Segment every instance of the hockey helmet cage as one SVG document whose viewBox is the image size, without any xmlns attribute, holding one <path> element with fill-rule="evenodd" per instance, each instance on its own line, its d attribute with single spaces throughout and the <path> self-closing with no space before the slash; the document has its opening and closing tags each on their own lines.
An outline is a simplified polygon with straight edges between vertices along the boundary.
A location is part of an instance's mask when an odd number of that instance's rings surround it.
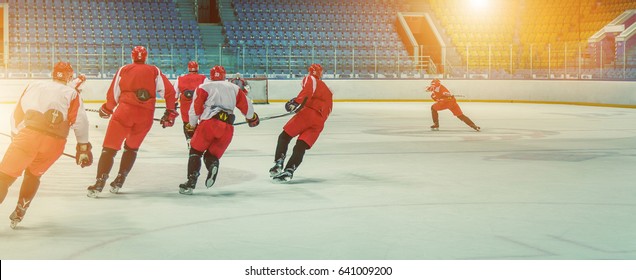
<svg viewBox="0 0 636 280">
<path fill-rule="evenodd" d="M 54 80 L 58 80 L 62 82 L 67 83 L 73 78 L 74 71 L 70 63 L 66 62 L 59 62 L 55 64 L 53 69 L 52 76 Z"/>
<path fill-rule="evenodd" d="M 195 61 L 189 61 L 188 64 L 188 71 L 191 72 L 198 72 L 199 68 L 199 66 L 197 62 Z"/>
<path fill-rule="evenodd" d="M 215 65 L 210 71 L 210 79 L 216 81 L 225 80 L 226 75 L 226 71 L 224 67 L 219 65 Z"/>
<path fill-rule="evenodd" d="M 320 79 L 322 75 L 323 69 L 321 65 L 319 64 L 311 64 L 308 69 L 309 74 L 314 77 Z"/>
<path fill-rule="evenodd" d="M 141 46 L 137 46 L 132 49 L 131 55 L 133 62 L 138 62 L 145 63 L 146 59 L 147 59 L 148 53 L 145 47 Z"/>
<path fill-rule="evenodd" d="M 436 78 L 431 81 L 431 85 L 438 86 L 441 84 L 440 80 Z"/>
</svg>

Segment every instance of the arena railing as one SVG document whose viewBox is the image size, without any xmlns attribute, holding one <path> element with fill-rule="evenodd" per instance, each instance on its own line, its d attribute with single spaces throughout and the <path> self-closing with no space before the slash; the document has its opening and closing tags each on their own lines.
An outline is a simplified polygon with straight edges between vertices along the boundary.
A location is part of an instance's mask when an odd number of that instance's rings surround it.
<svg viewBox="0 0 636 280">
<path fill-rule="evenodd" d="M 155 64 L 172 78 L 185 73 L 188 60 L 197 60 L 203 70 L 218 64 L 225 66 L 228 72 L 240 72 L 247 77 L 263 77 L 285 79 L 302 77 L 311 63 L 323 64 L 326 78 L 371 79 L 413 79 L 437 77 L 463 79 L 588 79 L 611 80 L 636 80 L 636 47 L 619 49 L 623 52 L 618 54 L 613 48 L 600 46 L 593 50 L 584 45 L 573 45 L 555 44 L 467 46 L 429 53 L 419 56 L 411 56 L 400 51 L 393 51 L 378 46 L 334 45 L 329 47 L 303 46 L 277 46 L 251 47 L 219 45 L 215 47 L 148 45 L 149 56 L 148 63 Z M 47 43 L 12 43 L 3 49 L 10 51 L 2 63 L 3 67 L 0 78 L 50 78 L 50 70 L 57 61 L 69 61 L 77 72 L 86 74 L 91 77 L 111 79 L 119 67 L 130 62 L 130 50 L 134 46 L 120 45 L 75 45 Z M 435 49 L 431 46 L 419 46 L 423 49 Z"/>
</svg>

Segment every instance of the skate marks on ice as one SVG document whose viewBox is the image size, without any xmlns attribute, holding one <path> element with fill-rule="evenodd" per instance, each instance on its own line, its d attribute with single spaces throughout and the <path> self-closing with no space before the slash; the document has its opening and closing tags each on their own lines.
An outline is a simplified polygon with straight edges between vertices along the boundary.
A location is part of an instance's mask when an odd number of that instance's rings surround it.
<svg viewBox="0 0 636 280">
<path fill-rule="evenodd" d="M 621 156 L 621 154 L 602 151 L 597 152 L 583 151 L 570 151 L 555 150 L 551 151 L 529 151 L 508 153 L 496 156 L 485 157 L 486 160 L 514 160 L 537 161 L 550 161 L 573 162 L 578 162 L 608 157 Z"/>
<path fill-rule="evenodd" d="M 332 247 L 333 240 L 347 240 L 346 253 L 337 258 L 372 258 L 387 259 L 402 258 L 423 259 L 556 259 L 571 258 L 572 254 L 581 257 L 621 259 L 635 257 L 636 247 L 620 248 L 629 239 L 626 234 L 610 234 L 609 230 L 577 223 L 566 225 L 538 228 L 527 220 L 520 229 L 509 226 L 519 223 L 515 215 L 539 212 L 558 211 L 571 215 L 574 207 L 585 206 L 588 212 L 610 207 L 620 208 L 627 205 L 564 203 L 517 202 L 503 203 L 477 202 L 472 203 L 430 202 L 431 203 L 384 204 L 380 203 L 348 206 L 295 206 L 249 213 L 227 212 L 221 217 L 206 217 L 202 215 L 160 227 L 141 229 L 136 233 L 113 234 L 74 252 L 68 259 L 119 258 L 115 253 L 134 244 L 147 249 L 129 253 L 127 257 L 133 259 L 228 259 L 293 258 L 299 254 L 307 258 L 334 258 L 330 250 L 341 250 L 345 247 Z M 165 244 L 157 248 L 143 246 L 159 236 L 181 236 L 195 231 L 208 232 L 205 236 L 192 235 L 173 246 Z M 293 222 L 311 220 L 315 217 L 343 217 L 326 226 L 322 223 L 304 224 L 302 237 L 279 233 L 286 232 L 300 233 L 297 227 L 289 227 Z M 381 244 L 392 244 L 388 247 L 380 246 L 375 249 L 367 248 L 369 240 L 352 238 L 365 232 L 378 234 L 395 241 Z M 264 231 L 255 236 L 235 233 L 250 229 L 244 225 Z M 474 215 L 476 209 L 490 213 L 497 213 L 498 217 Z M 193 246 L 207 246 L 216 249 L 192 252 Z M 381 222 L 370 224 L 362 218 L 370 215 Z M 262 249 L 272 255 L 261 255 L 256 248 Z M 519 212 L 508 213 L 505 209 L 523 210 Z M 336 230 L 347 224 L 348 231 Z M 407 222 L 411 228 L 403 228 L 402 222 Z M 532 232 L 527 233 L 525 227 L 532 228 Z M 585 234 L 590 234 L 593 238 L 586 238 Z M 439 242 L 429 242 L 434 238 Z M 611 238 L 619 240 L 612 243 Z M 355 250 L 360 248 L 364 253 Z M 278 225 L 286 225 L 279 229 Z"/>
<path fill-rule="evenodd" d="M 588 112 L 570 113 L 556 112 L 552 112 L 544 113 L 544 114 L 560 116 L 570 116 L 579 118 L 590 119 L 604 118 L 623 117 L 628 116 L 630 115 L 626 112 L 622 112 L 619 111 L 615 112 Z"/>
<path fill-rule="evenodd" d="M 110 182 L 115 179 L 111 176 L 107 181 L 106 186 L 98 198 L 99 199 L 135 199 L 147 197 L 174 199 L 182 198 L 183 195 L 178 194 L 179 184 L 186 180 L 184 163 L 172 163 L 176 160 L 162 163 L 156 163 L 161 159 L 141 159 L 141 163 L 136 164 L 155 170 L 162 170 L 160 174 L 149 177 L 147 173 L 141 172 L 131 172 L 119 193 L 115 194 L 109 192 Z M 248 169 L 237 168 L 229 166 L 222 166 L 214 186 L 208 189 L 205 185 L 205 180 L 207 173 L 205 167 L 201 167 L 201 173 L 195 189 L 193 195 L 212 196 L 235 196 L 242 192 L 233 191 L 236 186 L 259 179 L 259 174 Z M 78 185 L 75 182 L 69 186 Z M 86 183 L 92 180 L 87 178 Z M 87 176 L 93 176 L 93 173 Z"/>
<path fill-rule="evenodd" d="M 393 127 L 378 129 L 372 129 L 363 131 L 363 133 L 381 135 L 400 137 L 415 137 L 430 141 L 438 141 L 443 140 L 448 141 L 452 140 L 471 141 L 510 140 L 537 139 L 547 138 L 561 134 L 556 131 L 529 129 L 496 128 L 482 127 L 481 131 L 477 132 L 468 127 L 450 126 L 446 128 L 442 127 L 437 131 L 432 131 L 426 127 Z"/>
</svg>

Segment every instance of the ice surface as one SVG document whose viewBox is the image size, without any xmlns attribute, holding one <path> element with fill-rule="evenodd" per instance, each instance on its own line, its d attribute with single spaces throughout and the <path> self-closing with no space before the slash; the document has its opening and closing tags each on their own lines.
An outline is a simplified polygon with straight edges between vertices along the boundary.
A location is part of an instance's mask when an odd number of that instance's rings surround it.
<svg viewBox="0 0 636 280">
<path fill-rule="evenodd" d="M 201 179 L 193 196 L 178 195 L 178 185 L 186 180 L 187 149 L 179 122 L 166 130 L 155 124 L 141 148 L 137 161 L 120 194 L 110 194 L 106 188 L 99 199 L 86 198 L 86 187 L 93 183 L 107 121 L 89 112 L 91 123 L 90 138 L 94 147 L 95 165 L 84 169 L 77 167 L 72 159 L 62 156 L 43 178 L 40 189 L 24 220 L 15 231 L 10 229 L 8 217 L 16 204 L 21 178 L 12 186 L 0 210 L 5 226 L 0 226 L 0 259 L 170 259 L 234 260 L 345 259 L 388 259 L 411 260 L 450 259 L 636 259 L 636 110 L 629 109 L 558 105 L 483 103 L 461 103 L 462 109 L 483 131 L 475 132 L 446 111 L 440 112 L 440 131 L 430 131 L 430 103 L 337 103 L 324 131 L 288 184 L 273 184 L 268 176 L 278 135 L 288 117 L 263 121 L 257 128 L 237 125 L 233 141 L 221 161 L 218 181 L 212 189 L 206 189 Z M 284 113 L 283 104 L 256 105 L 256 110 L 261 117 Z M 0 132 L 9 133 L 8 117 L 14 105 L 0 105 Z M 9 137 L 0 136 L 0 152 L 2 156 L 9 143 Z M 75 141 L 71 135 L 65 152 L 74 154 Z M 120 156 L 119 152 L 110 179 L 115 178 Z M 96 109 L 100 104 L 87 104 Z"/>
</svg>

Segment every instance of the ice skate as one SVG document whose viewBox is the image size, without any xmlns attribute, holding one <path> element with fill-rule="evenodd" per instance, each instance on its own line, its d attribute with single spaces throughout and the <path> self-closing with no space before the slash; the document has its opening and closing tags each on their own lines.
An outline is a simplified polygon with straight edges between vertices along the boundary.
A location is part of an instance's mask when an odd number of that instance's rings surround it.
<svg viewBox="0 0 636 280">
<path fill-rule="evenodd" d="M 184 183 L 179 185 L 179 193 L 181 194 L 188 195 L 192 195 L 193 193 L 193 191 L 196 186 L 198 174 L 196 175 L 193 174 L 188 177 L 188 181 Z"/>
<path fill-rule="evenodd" d="M 275 165 L 269 170 L 270 176 L 272 178 L 279 174 L 283 171 L 283 159 L 279 159 L 275 161 Z"/>
<path fill-rule="evenodd" d="M 18 206 L 12 213 L 9 217 L 10 221 L 11 219 L 10 227 L 14 230 L 17 226 L 22 220 L 26 212 L 26 209 L 19 206 Z"/>
<path fill-rule="evenodd" d="M 438 123 L 434 123 L 434 124 L 430 126 L 431 130 L 434 131 L 438 131 L 439 129 L 439 125 Z"/>
<path fill-rule="evenodd" d="M 117 194 L 122 187 L 126 177 L 124 175 L 120 174 L 118 174 L 118 175 L 114 181 L 110 183 L 111 189 L 110 187 L 110 192 L 114 194 Z"/>
<path fill-rule="evenodd" d="M 475 131 L 480 132 L 480 127 L 475 125 L 470 127 L 473 128 Z"/>
<path fill-rule="evenodd" d="M 95 184 L 90 186 L 87 188 L 88 192 L 87 191 L 87 196 L 93 198 L 97 198 L 105 186 L 106 180 L 109 176 L 104 176 L 101 178 L 97 179 Z"/>
<path fill-rule="evenodd" d="M 208 188 L 212 187 L 215 182 L 218 171 L 219 163 L 218 161 L 215 161 L 209 168 L 208 174 L 205 183 L 206 187 Z"/>
<path fill-rule="evenodd" d="M 286 168 L 285 171 L 277 175 L 272 178 L 274 182 L 278 183 L 282 183 L 289 182 L 293 177 L 294 169 L 290 168 Z"/>
</svg>

